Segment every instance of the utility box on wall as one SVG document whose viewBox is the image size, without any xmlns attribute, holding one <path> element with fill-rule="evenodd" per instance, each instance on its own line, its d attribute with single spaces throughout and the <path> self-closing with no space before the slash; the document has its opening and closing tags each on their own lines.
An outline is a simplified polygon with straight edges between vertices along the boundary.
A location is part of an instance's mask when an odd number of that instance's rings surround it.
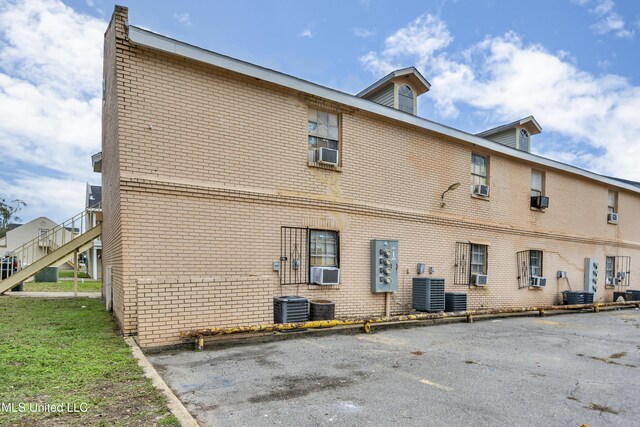
<svg viewBox="0 0 640 427">
<path fill-rule="evenodd" d="M 585 259 L 584 282 L 584 290 L 588 292 L 593 292 L 594 294 L 597 290 L 598 274 L 598 262 L 596 258 L 587 257 Z"/>
<path fill-rule="evenodd" d="M 379 240 L 375 239 L 371 241 L 371 291 L 375 293 L 384 292 L 394 292 L 398 290 L 398 240 Z"/>
</svg>

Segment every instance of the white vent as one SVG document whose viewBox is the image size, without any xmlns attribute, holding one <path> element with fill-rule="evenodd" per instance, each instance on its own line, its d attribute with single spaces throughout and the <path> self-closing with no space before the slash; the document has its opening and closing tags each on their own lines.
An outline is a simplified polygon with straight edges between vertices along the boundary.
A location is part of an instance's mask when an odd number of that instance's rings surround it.
<svg viewBox="0 0 640 427">
<path fill-rule="evenodd" d="M 613 224 L 617 224 L 618 222 L 618 213 L 608 213 L 607 219 L 608 223 Z"/>
<path fill-rule="evenodd" d="M 339 154 L 338 150 L 326 148 L 323 147 L 318 149 L 317 157 L 317 161 L 320 163 L 334 165 L 334 166 L 338 165 L 338 160 Z"/>
<path fill-rule="evenodd" d="M 531 279 L 531 286 L 536 287 L 542 287 L 546 286 L 547 279 L 545 278 L 547 277 L 536 276 L 532 276 Z"/>
<path fill-rule="evenodd" d="M 485 185 L 478 185 L 474 186 L 474 194 L 485 197 L 488 197 L 489 195 L 489 186 Z"/>
<path fill-rule="evenodd" d="M 473 285 L 478 286 L 486 286 L 488 282 L 488 276 L 484 274 L 472 273 L 471 277 L 471 281 Z"/>
<path fill-rule="evenodd" d="M 311 283 L 319 285 L 339 285 L 340 269 L 336 267 L 311 267 Z"/>
</svg>

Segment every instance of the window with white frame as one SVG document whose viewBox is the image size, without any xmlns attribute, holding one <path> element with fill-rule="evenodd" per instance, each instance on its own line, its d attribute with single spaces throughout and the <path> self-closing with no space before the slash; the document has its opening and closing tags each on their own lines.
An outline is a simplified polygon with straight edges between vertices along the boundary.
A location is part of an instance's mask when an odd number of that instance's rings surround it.
<svg viewBox="0 0 640 427">
<path fill-rule="evenodd" d="M 414 115 L 414 95 L 412 90 L 406 85 L 401 85 L 398 91 L 398 110 L 409 113 Z"/>
<path fill-rule="evenodd" d="M 531 170 L 531 197 L 543 196 L 544 182 L 544 173 L 539 171 Z"/>
<path fill-rule="evenodd" d="M 536 250 L 529 250 L 529 263 L 530 277 L 539 276 L 543 276 L 543 271 L 542 267 L 543 263 L 543 255 L 542 251 Z"/>
<path fill-rule="evenodd" d="M 339 267 L 339 236 L 337 231 L 319 230 L 310 230 L 310 241 L 309 245 L 310 267 Z"/>
<path fill-rule="evenodd" d="M 608 213 L 617 213 L 617 208 L 618 194 L 616 191 L 610 190 L 608 192 Z"/>
<path fill-rule="evenodd" d="M 614 285 L 615 283 L 615 274 L 616 270 L 615 265 L 615 257 L 611 256 L 607 256 L 606 258 L 605 267 L 605 285 Z"/>
<path fill-rule="evenodd" d="M 470 253 L 471 251 L 470 268 L 470 273 L 486 274 L 487 268 L 487 246 L 479 244 L 471 244 Z"/>
<path fill-rule="evenodd" d="M 472 185 L 474 189 L 478 185 L 488 185 L 488 157 L 476 154 L 472 154 L 471 171 Z"/>
<path fill-rule="evenodd" d="M 318 150 L 321 148 L 326 148 L 334 150 L 338 150 L 339 144 L 339 115 L 312 109 L 308 109 L 308 137 L 309 161 L 314 162 L 318 162 Z"/>
<path fill-rule="evenodd" d="M 519 149 L 525 151 L 529 151 L 530 137 L 528 132 L 524 129 L 520 129 L 519 136 L 519 140 L 518 145 Z"/>
</svg>

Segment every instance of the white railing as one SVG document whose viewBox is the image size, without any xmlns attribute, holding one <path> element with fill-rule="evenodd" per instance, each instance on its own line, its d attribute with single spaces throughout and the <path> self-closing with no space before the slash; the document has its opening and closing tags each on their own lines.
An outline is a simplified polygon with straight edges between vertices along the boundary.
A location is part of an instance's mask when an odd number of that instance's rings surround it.
<svg viewBox="0 0 640 427">
<path fill-rule="evenodd" d="M 19 270 L 26 267 L 61 246 L 86 232 L 94 226 L 88 222 L 87 212 L 92 210 L 97 211 L 101 209 L 101 203 L 99 202 L 53 228 L 42 233 L 30 241 L 15 249 L 9 252 L 3 257 L 4 261 L 2 266 L 3 270 L 0 276 L 0 282 L 7 277 Z M 17 270 L 13 267 L 17 263 Z M 17 257 L 18 262 L 14 263 Z"/>
</svg>

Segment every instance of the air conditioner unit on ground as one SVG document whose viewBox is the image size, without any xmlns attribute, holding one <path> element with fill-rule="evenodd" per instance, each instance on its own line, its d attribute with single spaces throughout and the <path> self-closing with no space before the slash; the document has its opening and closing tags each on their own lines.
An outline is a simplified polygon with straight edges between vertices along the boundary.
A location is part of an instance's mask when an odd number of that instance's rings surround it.
<svg viewBox="0 0 640 427">
<path fill-rule="evenodd" d="M 532 196 L 531 199 L 531 207 L 540 209 L 544 209 L 548 208 L 549 204 L 549 198 L 544 196 Z"/>
<path fill-rule="evenodd" d="M 608 213 L 607 218 L 608 223 L 613 224 L 617 224 L 618 222 L 618 213 Z"/>
<path fill-rule="evenodd" d="M 471 283 L 476 286 L 486 286 L 488 282 L 488 276 L 484 274 L 472 273 L 471 278 Z"/>
<path fill-rule="evenodd" d="M 488 197 L 489 195 L 489 186 L 485 185 L 478 185 L 474 186 L 474 194 L 481 196 Z"/>
<path fill-rule="evenodd" d="M 531 286 L 536 287 L 542 287 L 546 286 L 547 279 L 545 278 L 547 277 L 536 276 L 532 276 L 531 279 Z"/>
<path fill-rule="evenodd" d="M 320 163 L 334 165 L 338 165 L 339 154 L 338 150 L 321 147 L 323 148 L 318 148 L 316 161 Z"/>
<path fill-rule="evenodd" d="M 311 283 L 319 285 L 339 285 L 340 269 L 336 267 L 311 267 Z"/>
<path fill-rule="evenodd" d="M 412 298 L 413 308 L 419 311 L 434 312 L 445 311 L 445 279 L 441 278 L 413 278 L 412 283 Z"/>
</svg>

